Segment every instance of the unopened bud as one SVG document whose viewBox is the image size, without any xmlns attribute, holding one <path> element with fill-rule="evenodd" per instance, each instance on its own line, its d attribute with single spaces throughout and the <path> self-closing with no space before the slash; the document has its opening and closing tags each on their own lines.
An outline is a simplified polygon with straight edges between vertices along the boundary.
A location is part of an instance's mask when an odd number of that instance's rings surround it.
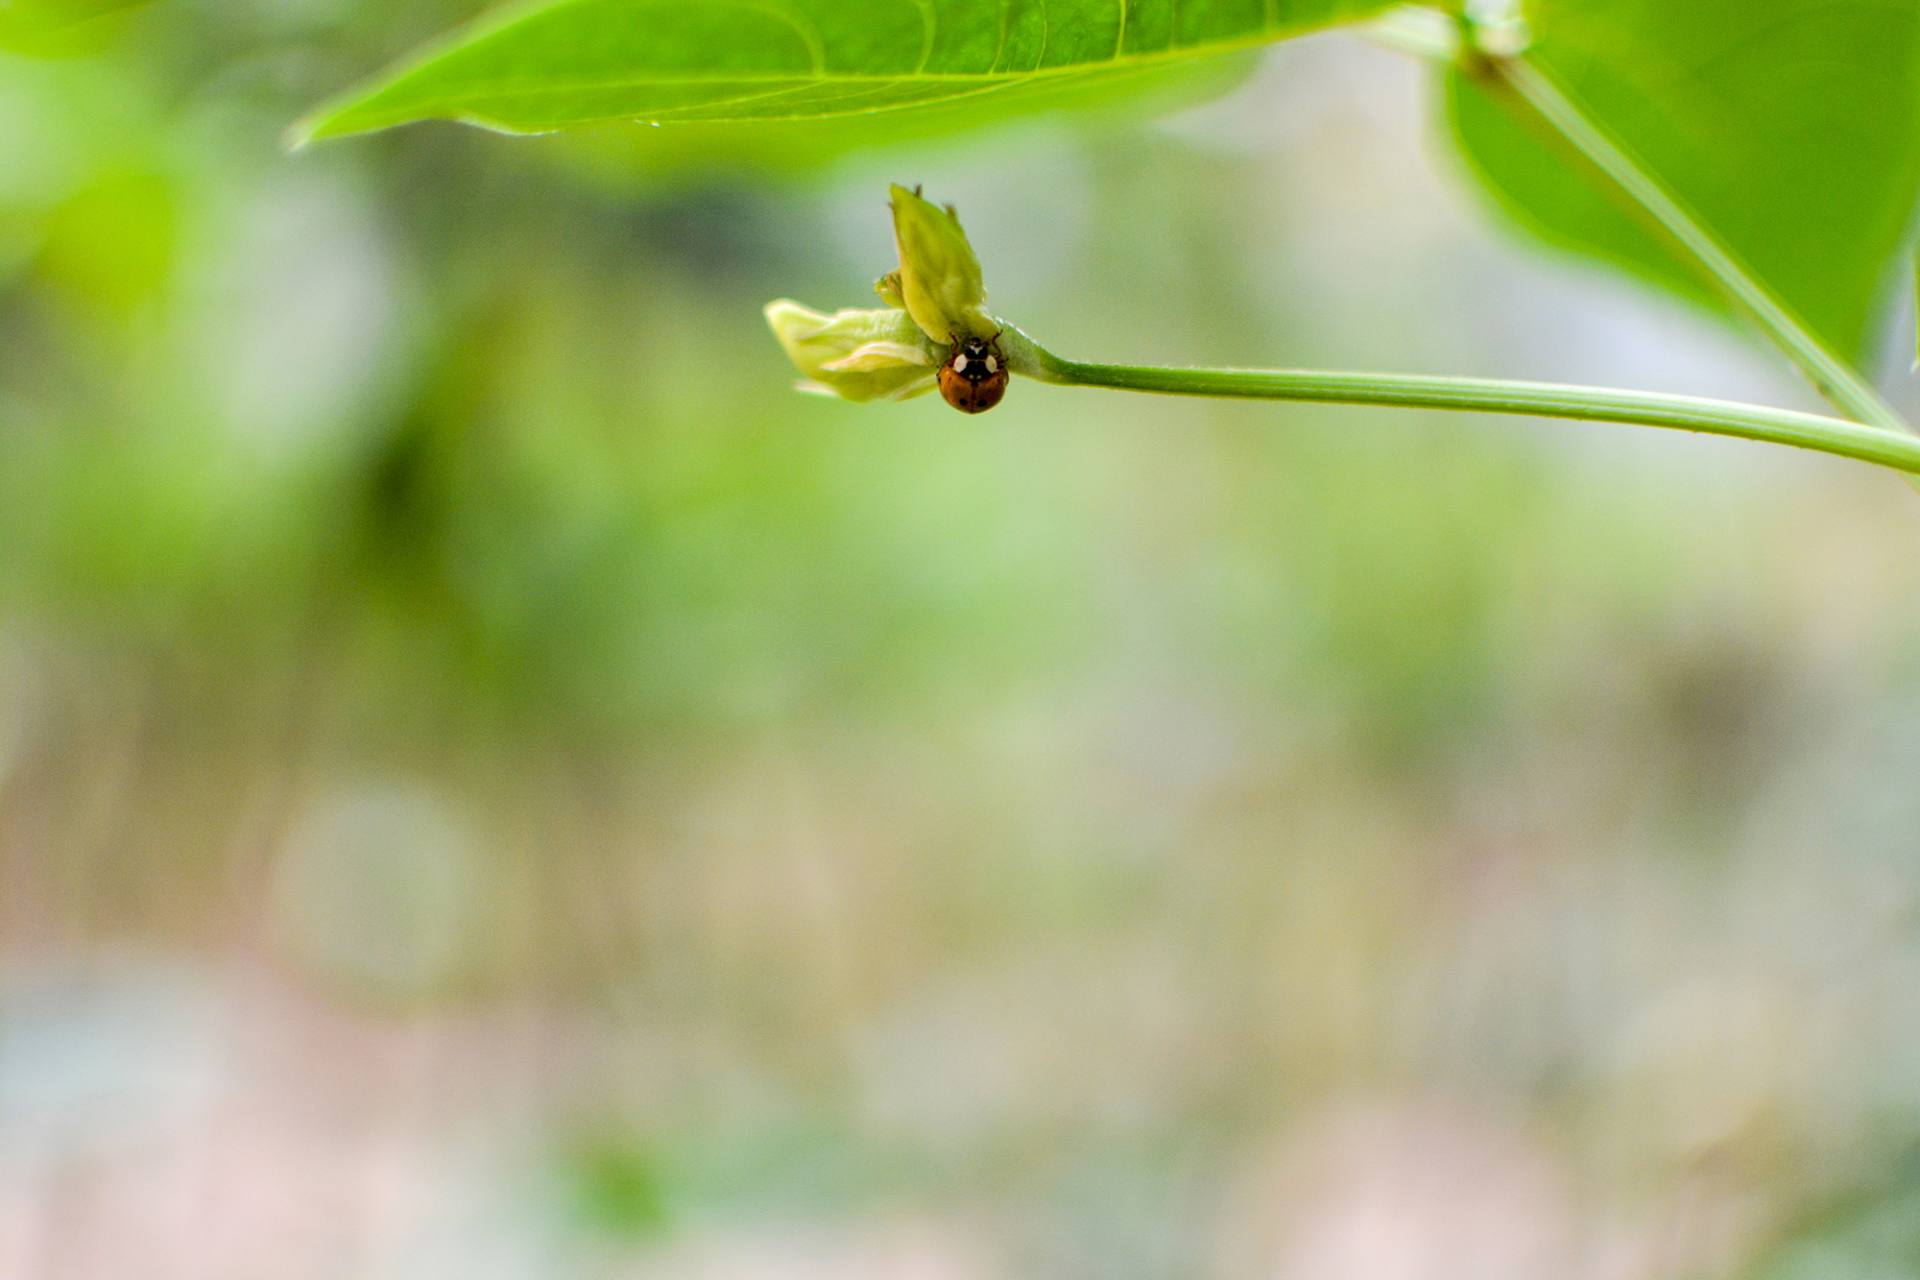
<svg viewBox="0 0 1920 1280">
<path fill-rule="evenodd" d="M 943 208 L 924 199 L 918 193 L 896 185 L 891 188 L 893 218 L 900 265 L 896 280 L 904 308 L 930 340 L 943 346 L 965 336 L 991 337 L 999 327 L 986 310 L 986 294 L 977 258 L 951 207 Z"/>
<path fill-rule="evenodd" d="M 921 331 L 904 311 L 890 309 L 844 310 L 828 315 L 784 298 L 763 309 L 770 327 L 803 377 L 801 389 L 860 402 L 882 399 L 902 400 L 935 388 L 938 356 L 929 350 Z"/>
</svg>

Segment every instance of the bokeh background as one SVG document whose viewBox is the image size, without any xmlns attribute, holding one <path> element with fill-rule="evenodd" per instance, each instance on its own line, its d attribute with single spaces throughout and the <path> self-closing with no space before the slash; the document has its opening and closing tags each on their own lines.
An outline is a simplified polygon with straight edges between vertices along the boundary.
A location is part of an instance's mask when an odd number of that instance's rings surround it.
<svg viewBox="0 0 1920 1280">
<path fill-rule="evenodd" d="M 1276 49 L 1220 97 L 924 136 L 642 131 L 524 142 L 436 126 L 285 155 L 280 133 L 305 108 L 478 6 L 166 1 L 0 54 L 0 1275 L 17 1278 L 726 1277 L 730 1280 L 1249 1277 L 1373 1280 L 1920 1275 L 1920 503 L 1896 478 L 1833 459 L 1632 429 L 1159 399 L 1017 384 L 999 412 L 966 421 L 934 400 L 867 409 L 799 396 L 758 311 L 773 296 L 858 306 L 891 256 L 884 183 L 920 181 L 967 219 L 999 309 L 1064 352 L 1091 358 L 1388 368 L 1606 382 L 1810 406 L 1776 360 L 1719 322 L 1509 238 L 1455 169 L 1420 67 L 1347 37 Z M 1920 413 L 1902 321 L 1889 336 L 1888 392 Z"/>
</svg>

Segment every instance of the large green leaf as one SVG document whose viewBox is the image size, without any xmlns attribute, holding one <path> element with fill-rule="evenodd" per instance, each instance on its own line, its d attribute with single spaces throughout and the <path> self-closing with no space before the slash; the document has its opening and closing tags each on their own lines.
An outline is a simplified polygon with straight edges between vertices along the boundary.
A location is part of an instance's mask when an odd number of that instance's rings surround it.
<svg viewBox="0 0 1920 1280">
<path fill-rule="evenodd" d="M 50 55 L 86 53 L 109 34 L 104 28 L 108 18 L 150 2 L 146 0 L 0 0 L 0 50 L 14 53 Z"/>
<path fill-rule="evenodd" d="M 852 154 L 911 148 L 914 167 L 923 163 L 931 147 L 959 138 L 965 146 L 1028 118 L 1044 105 L 1052 116 L 1090 130 L 1130 126 L 1218 97 L 1244 82 L 1257 63 L 1258 51 L 1167 64 L 1149 74 L 1093 78 L 1042 102 L 1031 96 L 1015 95 L 860 116 L 768 121 L 679 123 L 671 128 L 639 128 L 627 122 L 583 126 L 556 137 L 543 158 L 615 183 L 638 183 L 653 191 L 682 180 L 709 180 L 717 172 L 750 175 L 758 182 L 812 177 Z"/>
<path fill-rule="evenodd" d="M 1872 337 L 1920 189 L 1920 4 L 1912 0 L 1527 0 L 1526 12 L 1537 40 L 1530 56 L 1608 133 L 1675 195 L 1793 312 L 1840 354 L 1857 359 Z M 1707 282 L 1596 178 L 1469 77 L 1455 73 L 1448 93 L 1456 133 L 1471 163 L 1508 210 L 1551 242 L 1602 258 L 1694 298 L 1712 297 Z"/>
<path fill-rule="evenodd" d="M 312 116 L 298 131 L 302 139 L 366 132 L 422 119 L 453 119 L 510 132 L 538 132 L 615 120 L 659 122 L 817 119 L 979 102 L 983 109 L 1016 97 L 1041 105 L 1092 80 L 1108 81 L 1371 14 L 1390 0 L 550 0 L 481 23 Z"/>
</svg>

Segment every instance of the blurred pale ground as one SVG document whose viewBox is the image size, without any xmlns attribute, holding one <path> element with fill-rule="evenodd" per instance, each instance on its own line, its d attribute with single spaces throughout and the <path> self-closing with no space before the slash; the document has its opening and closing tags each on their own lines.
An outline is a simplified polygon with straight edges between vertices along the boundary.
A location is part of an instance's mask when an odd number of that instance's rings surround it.
<svg viewBox="0 0 1920 1280">
<path fill-rule="evenodd" d="M 1157 122 L 1060 123 L 857 154 L 821 174 L 694 168 L 674 139 L 516 142 L 440 127 L 282 156 L 277 135 L 299 109 L 468 7 L 161 3 L 89 51 L 0 62 L 0 1277 L 540 1277 L 1257 1277 L 1374 1280 L 1920 1275 L 1920 768 L 1920 502 L 1885 474 L 1813 456 L 1622 429 L 1147 399 L 1016 384 L 1003 410 L 969 422 L 933 402 L 865 409 L 797 397 L 757 309 L 774 295 L 852 306 L 889 259 L 883 183 L 920 181 L 968 218 L 1000 308 L 1065 352 L 1093 357 L 1371 367 L 1567 378 L 1807 404 L 1776 362 L 1730 331 L 1600 273 L 1510 244 L 1449 165 L 1416 67 L 1342 37 L 1281 49 L 1231 96 Z M 1920 411 L 1898 359 L 1890 391 Z"/>
</svg>

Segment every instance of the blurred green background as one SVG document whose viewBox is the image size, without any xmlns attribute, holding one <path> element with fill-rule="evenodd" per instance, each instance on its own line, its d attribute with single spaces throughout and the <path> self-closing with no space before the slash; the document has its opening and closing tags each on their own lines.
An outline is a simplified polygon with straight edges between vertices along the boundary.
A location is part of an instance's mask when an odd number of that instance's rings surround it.
<svg viewBox="0 0 1920 1280">
<path fill-rule="evenodd" d="M 17 2 L 0 51 L 0 1275 L 26 1277 L 1156 1277 L 1415 1277 L 1920 1276 L 1920 676 L 1920 504 L 1897 479 L 1848 463 L 1660 432 L 1131 397 L 1016 383 L 1002 410 L 968 421 L 933 400 L 869 409 L 800 397 L 758 311 L 773 296 L 859 306 L 891 256 L 884 183 L 919 182 L 966 217 L 998 308 L 1063 352 L 1091 358 L 1384 368 L 1605 382 L 1812 406 L 1774 361 L 1727 330 L 1599 273 L 1511 248 L 1445 158 L 1420 68 L 1349 38 L 1277 49 L 1222 98 L 1170 112 L 1106 112 L 930 136 L 642 130 L 523 142 L 437 126 L 285 155 L 279 136 L 298 112 L 477 6 L 164 1 L 50 37 Z"/>
</svg>

